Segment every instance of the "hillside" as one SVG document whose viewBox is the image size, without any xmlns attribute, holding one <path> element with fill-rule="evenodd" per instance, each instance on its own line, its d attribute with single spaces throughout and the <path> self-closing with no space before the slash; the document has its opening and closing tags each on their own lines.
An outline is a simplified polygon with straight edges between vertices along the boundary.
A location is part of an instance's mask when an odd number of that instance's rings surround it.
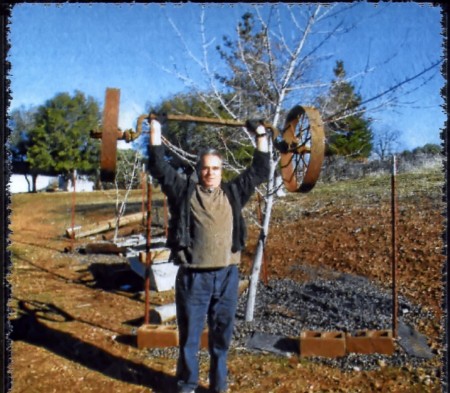
<svg viewBox="0 0 450 393">
<path fill-rule="evenodd" d="M 144 305 L 141 294 L 143 282 L 130 271 L 123 257 L 112 255 L 86 255 L 78 252 L 90 239 L 76 240 L 74 252 L 64 252 L 72 245 L 64 235 L 71 222 L 71 207 L 74 196 L 70 193 L 14 194 L 11 205 L 11 273 L 9 277 L 12 293 L 10 303 L 12 331 L 12 392 L 62 392 L 70 385 L 70 392 L 172 392 L 175 385 L 175 357 L 163 352 L 158 357 L 155 351 L 137 350 L 133 333 L 142 322 Z M 231 391 L 236 392 L 441 392 L 440 361 L 442 354 L 442 270 L 444 261 L 442 235 L 444 224 L 442 199 L 443 173 L 436 167 L 399 174 L 397 178 L 398 294 L 420 308 L 431 317 L 417 321 L 415 329 L 426 336 L 434 355 L 432 359 L 392 365 L 382 359 L 372 369 L 356 368 L 349 370 L 329 362 L 250 351 L 235 346 L 230 355 Z M 387 291 L 391 288 L 391 206 L 390 175 L 381 175 L 317 185 L 309 194 L 290 194 L 276 202 L 274 207 L 265 256 L 267 265 L 265 277 L 270 281 L 290 279 L 303 284 L 319 277 L 331 278 L 338 273 L 349 273 L 364 277 Z M 75 222 L 80 225 L 111 218 L 114 210 L 114 196 L 112 192 L 77 193 Z M 249 240 L 241 268 L 243 278 L 248 274 L 258 231 L 255 225 L 256 200 L 245 209 L 249 225 Z M 173 301 L 173 292 L 151 292 L 151 307 Z M 141 191 L 135 191 L 127 213 L 141 210 Z M 201 357 L 202 379 L 206 387 L 207 359 Z M 162 197 L 155 191 L 155 201 Z"/>
</svg>

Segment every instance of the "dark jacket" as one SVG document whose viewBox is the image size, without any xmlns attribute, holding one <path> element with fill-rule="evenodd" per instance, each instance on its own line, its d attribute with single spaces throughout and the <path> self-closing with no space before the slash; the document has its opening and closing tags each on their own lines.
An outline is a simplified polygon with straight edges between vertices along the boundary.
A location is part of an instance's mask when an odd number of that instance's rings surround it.
<svg viewBox="0 0 450 393">
<path fill-rule="evenodd" d="M 167 197 L 170 213 L 168 232 L 167 246 L 175 252 L 191 245 L 190 228 L 190 199 L 197 183 L 192 177 L 185 177 L 178 173 L 164 158 L 164 149 L 163 145 L 149 146 L 149 157 L 148 166 L 150 174 L 159 181 L 162 190 Z M 257 186 L 268 179 L 269 171 L 269 154 L 255 150 L 251 166 L 229 182 L 224 182 L 220 185 L 227 197 L 232 208 L 233 219 L 232 244 L 232 253 L 244 249 L 246 237 L 246 226 L 241 211 L 250 198 Z"/>
</svg>

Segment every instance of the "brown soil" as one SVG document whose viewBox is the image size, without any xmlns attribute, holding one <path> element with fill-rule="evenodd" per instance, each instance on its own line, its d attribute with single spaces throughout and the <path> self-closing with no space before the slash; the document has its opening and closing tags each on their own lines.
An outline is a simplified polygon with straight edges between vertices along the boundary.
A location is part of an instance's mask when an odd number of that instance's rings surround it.
<svg viewBox="0 0 450 393">
<path fill-rule="evenodd" d="M 73 245 L 65 236 L 65 229 L 71 226 L 71 207 L 74 195 L 66 193 L 15 195 L 12 199 L 10 248 L 12 263 L 9 281 L 11 285 L 10 318 L 13 328 L 11 346 L 12 393 L 27 392 L 175 392 L 175 360 L 147 356 L 149 352 L 136 348 L 135 330 L 143 321 L 144 305 L 140 278 L 129 272 L 124 258 L 112 255 L 83 255 L 75 251 L 85 243 L 101 238 L 77 240 Z M 423 183 L 424 175 L 399 177 L 397 220 L 398 246 L 398 287 L 401 294 L 435 313 L 435 319 L 422 321 L 416 329 L 427 336 L 435 357 L 418 368 L 405 364 L 398 367 L 386 367 L 381 362 L 378 370 L 345 372 L 339 369 L 295 357 L 283 357 L 232 350 L 229 360 L 232 392 L 425 392 L 441 392 L 440 371 L 442 323 L 442 232 L 444 222 L 441 203 L 442 174 L 437 173 Z M 304 195 L 290 194 L 274 206 L 265 258 L 267 265 L 263 278 L 291 278 L 297 280 L 307 280 L 303 269 L 298 269 L 299 264 L 308 265 L 366 276 L 387 287 L 391 287 L 391 214 L 389 178 L 317 186 L 312 192 Z M 77 193 L 75 222 L 80 225 L 111 218 L 113 208 L 112 193 Z M 248 275 L 258 231 L 250 218 L 248 250 L 243 256 L 242 273 Z M 173 292 L 151 292 L 151 307 L 173 301 Z M 131 278 L 140 290 L 126 292 L 120 284 Z M 201 362 L 201 385 L 206 388 L 207 362 Z M 133 195 L 136 209 L 140 208 L 140 191 Z M 246 213 L 255 212 L 257 204 L 253 200 Z M 74 245 L 74 252 L 64 252 Z"/>
</svg>

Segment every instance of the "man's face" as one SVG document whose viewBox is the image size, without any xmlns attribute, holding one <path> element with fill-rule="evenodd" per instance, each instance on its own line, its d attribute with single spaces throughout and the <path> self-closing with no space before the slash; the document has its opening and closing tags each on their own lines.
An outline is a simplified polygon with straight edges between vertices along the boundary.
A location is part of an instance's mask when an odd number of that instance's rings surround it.
<svg viewBox="0 0 450 393">
<path fill-rule="evenodd" d="M 222 162 L 220 158 L 214 155 L 205 155 L 202 160 L 202 165 L 200 171 L 200 181 L 203 186 L 207 188 L 215 188 L 219 186 L 221 182 L 222 178 Z"/>
</svg>

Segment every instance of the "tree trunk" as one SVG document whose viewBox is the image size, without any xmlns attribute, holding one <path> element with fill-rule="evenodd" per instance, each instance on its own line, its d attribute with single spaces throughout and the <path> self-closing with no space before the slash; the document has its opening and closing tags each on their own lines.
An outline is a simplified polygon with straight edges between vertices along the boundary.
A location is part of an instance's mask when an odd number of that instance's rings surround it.
<svg viewBox="0 0 450 393">
<path fill-rule="evenodd" d="M 264 212 L 264 219 L 259 238 L 253 262 L 252 271 L 250 278 L 249 291 L 247 301 L 245 319 L 247 323 L 253 321 L 257 290 L 263 258 L 264 249 L 269 230 L 269 225 L 273 203 L 273 199 L 275 187 L 275 163 L 271 154 L 269 179 L 268 184 L 268 191 L 266 199 L 266 204 Z"/>
<path fill-rule="evenodd" d="M 76 189 L 77 173 L 77 171 L 78 170 L 74 169 L 70 171 L 68 176 L 70 179 L 71 185 L 75 193 Z M 69 181 L 68 183 L 67 181 L 67 187 L 68 185 Z M 68 186 L 67 188 L 66 192 L 68 190 Z"/>
<path fill-rule="evenodd" d="M 37 192 L 37 179 L 38 175 L 36 174 L 32 174 L 32 192 L 35 193 Z"/>
<path fill-rule="evenodd" d="M 32 191 L 31 186 L 31 184 L 27 174 L 24 174 L 25 179 L 27 183 L 27 188 L 29 194 Z"/>
<path fill-rule="evenodd" d="M 74 172 L 69 172 L 71 173 L 65 173 L 62 175 L 63 179 L 63 191 L 67 192 L 69 189 L 69 181 L 71 181 L 73 183 L 73 179 L 70 174 Z M 72 187 L 73 185 L 72 183 Z"/>
</svg>

